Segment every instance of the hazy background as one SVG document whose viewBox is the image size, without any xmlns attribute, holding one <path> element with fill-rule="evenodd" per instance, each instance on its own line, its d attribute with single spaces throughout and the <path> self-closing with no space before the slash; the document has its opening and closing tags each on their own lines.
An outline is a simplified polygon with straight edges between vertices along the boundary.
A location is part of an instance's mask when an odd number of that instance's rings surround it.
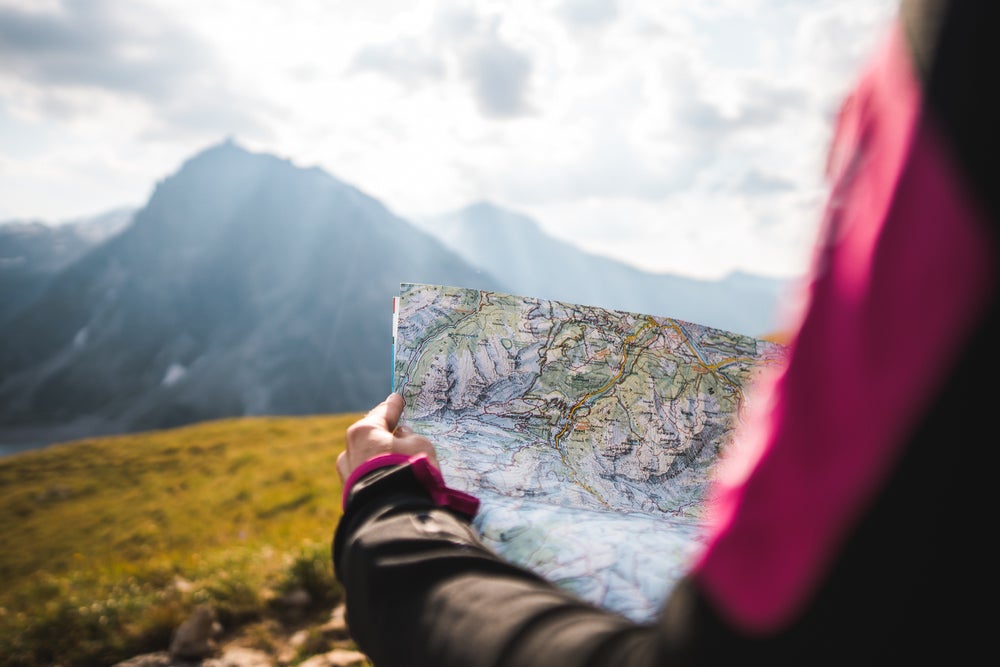
<svg viewBox="0 0 1000 667">
<path fill-rule="evenodd" d="M 53 223 L 118 207 L 144 205 L 156 184 L 192 154 L 229 136 L 247 147 L 320 168 L 372 194 L 401 216 L 417 219 L 485 199 L 534 217 L 551 235 L 647 269 L 714 279 L 736 269 L 776 277 L 802 272 L 823 196 L 822 165 L 835 111 L 862 60 L 883 32 L 897 3 L 890 0 L 657 0 L 396 1 L 334 2 L 326 0 L 0 0 L 0 219 L 40 219 Z"/>
</svg>

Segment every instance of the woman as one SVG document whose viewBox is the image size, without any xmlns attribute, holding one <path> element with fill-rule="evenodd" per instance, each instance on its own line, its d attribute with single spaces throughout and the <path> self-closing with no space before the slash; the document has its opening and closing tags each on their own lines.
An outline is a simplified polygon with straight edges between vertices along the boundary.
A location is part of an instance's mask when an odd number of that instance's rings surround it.
<svg viewBox="0 0 1000 667">
<path fill-rule="evenodd" d="M 349 429 L 337 470 L 345 482 L 345 510 L 334 539 L 334 567 L 345 588 L 349 626 L 359 646 L 377 665 L 500 666 L 889 663 L 946 659 L 951 664 L 990 653 L 982 608 L 992 603 L 994 548 L 983 527 L 990 479 L 980 443 L 996 442 L 991 424 L 978 424 L 994 408 L 996 389 L 998 205 L 996 103 L 981 94 L 997 62 L 992 35 L 998 2 L 903 1 L 892 30 L 843 106 L 830 156 L 831 195 L 810 274 L 808 299 L 791 342 L 788 365 L 774 383 L 714 482 L 703 551 L 666 600 L 656 622 L 640 624 L 583 602 L 533 574 L 500 559 L 478 541 L 468 522 L 475 501 L 443 486 L 431 442 L 417 434 L 395 431 L 403 399 L 394 394 Z"/>
</svg>

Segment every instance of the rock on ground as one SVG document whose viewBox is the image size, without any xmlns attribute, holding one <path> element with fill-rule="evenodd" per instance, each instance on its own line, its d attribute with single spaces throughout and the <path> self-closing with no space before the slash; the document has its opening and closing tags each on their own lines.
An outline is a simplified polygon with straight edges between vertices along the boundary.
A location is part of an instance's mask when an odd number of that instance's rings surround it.
<svg viewBox="0 0 1000 667">
<path fill-rule="evenodd" d="M 112 667 L 275 667 L 275 662 L 270 656 L 263 652 L 257 650 L 239 647 L 235 647 L 226 650 L 218 656 L 194 661 L 172 658 L 168 651 L 163 651 L 134 657 L 128 660 L 118 663 Z"/>
<path fill-rule="evenodd" d="M 332 651 L 311 657 L 298 665 L 298 667 L 365 667 L 368 663 L 365 655 L 356 651 L 341 649 L 335 649 Z"/>
</svg>

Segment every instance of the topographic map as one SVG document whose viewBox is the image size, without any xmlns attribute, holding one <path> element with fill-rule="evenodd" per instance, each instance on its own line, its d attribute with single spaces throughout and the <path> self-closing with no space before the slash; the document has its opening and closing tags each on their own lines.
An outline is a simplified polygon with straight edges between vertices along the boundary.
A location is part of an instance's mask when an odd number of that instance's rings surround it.
<svg viewBox="0 0 1000 667">
<path fill-rule="evenodd" d="M 589 601 L 639 621 L 651 620 L 699 545 L 699 520 L 702 500 L 713 465 L 747 409 L 748 389 L 761 369 L 783 362 L 785 347 L 764 340 L 673 319 L 481 290 L 404 283 L 394 307 L 394 389 L 405 397 L 404 422 L 434 442 L 447 484 L 477 496 L 482 503 L 473 525 L 490 548 L 512 562 L 528 567 Z"/>
</svg>

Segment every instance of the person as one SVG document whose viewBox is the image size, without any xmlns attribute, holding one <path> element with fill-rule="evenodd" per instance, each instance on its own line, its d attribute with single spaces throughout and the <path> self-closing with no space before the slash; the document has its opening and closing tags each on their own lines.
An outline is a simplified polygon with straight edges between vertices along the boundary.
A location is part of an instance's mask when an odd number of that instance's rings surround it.
<svg viewBox="0 0 1000 667">
<path fill-rule="evenodd" d="M 397 427 L 404 403 L 394 394 L 347 429 L 346 448 L 336 466 L 345 483 L 345 510 L 331 542 L 335 574 L 345 588 L 347 620 L 356 643 L 377 666 L 493 667 L 514 666 L 766 664 L 770 665 L 968 663 L 991 656 L 996 551 L 991 533 L 993 475 L 985 454 L 997 439 L 991 420 L 997 399 L 998 269 L 997 96 L 990 95 L 997 59 L 993 35 L 999 2 L 903 0 L 881 47 L 870 59 L 840 111 L 829 156 L 830 195 L 807 279 L 807 298 L 795 321 L 787 361 L 773 380 L 713 479 L 703 545 L 689 569 L 671 590 L 654 622 L 638 623 L 591 605 L 485 549 L 470 526 L 475 500 L 447 489 L 430 440 Z"/>
</svg>

